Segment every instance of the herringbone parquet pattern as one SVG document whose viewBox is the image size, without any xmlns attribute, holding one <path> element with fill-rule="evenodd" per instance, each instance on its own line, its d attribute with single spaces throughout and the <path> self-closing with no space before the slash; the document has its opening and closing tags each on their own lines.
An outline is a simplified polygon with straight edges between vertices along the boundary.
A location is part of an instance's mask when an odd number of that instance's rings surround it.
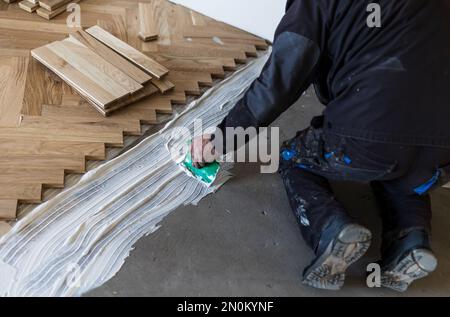
<svg viewBox="0 0 450 317">
<path fill-rule="evenodd" d="M 63 40 L 72 30 L 66 26 L 67 14 L 63 14 L 52 20 L 48 21 L 19 9 L 18 4 L 7 4 L 0 0 L 0 218 L 14 218 L 18 203 L 39 203 L 42 198 L 43 187 L 63 187 L 65 172 L 84 173 L 86 159 L 101 160 L 105 158 L 105 146 L 122 147 L 124 134 L 140 135 L 142 123 L 153 123 L 157 121 L 157 112 L 171 113 L 173 103 L 186 103 L 186 94 L 200 95 L 200 85 L 212 85 L 212 77 L 224 77 L 224 70 L 234 70 L 237 63 L 245 63 L 249 56 L 254 56 L 258 49 L 266 49 L 266 41 L 163 0 L 83 0 L 80 4 L 82 12 L 81 21 L 83 27 L 89 27 L 96 24 L 155 59 L 170 70 L 168 78 L 177 87 L 165 95 L 155 95 L 117 112 L 113 116 L 105 118 L 87 104 L 64 83 L 30 56 L 30 50 L 56 40 Z M 152 3 L 157 12 L 155 24 L 159 35 L 157 41 L 143 42 L 139 37 L 139 2 Z"/>
</svg>

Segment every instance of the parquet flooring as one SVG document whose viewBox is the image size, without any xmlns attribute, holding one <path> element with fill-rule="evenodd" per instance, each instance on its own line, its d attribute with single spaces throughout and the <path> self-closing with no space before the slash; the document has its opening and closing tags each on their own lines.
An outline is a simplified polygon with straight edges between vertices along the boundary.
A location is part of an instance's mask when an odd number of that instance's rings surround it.
<svg viewBox="0 0 450 317">
<path fill-rule="evenodd" d="M 174 103 L 185 103 L 187 94 L 200 95 L 200 86 L 211 86 L 214 78 L 222 78 L 226 70 L 233 71 L 239 63 L 244 63 L 259 50 L 268 47 L 265 41 L 252 35 L 163 0 L 83 0 L 80 4 L 82 28 L 98 25 L 135 48 L 154 59 L 169 70 L 167 80 L 175 84 L 175 88 L 164 95 L 154 95 L 116 112 L 110 117 L 105 118 L 82 100 L 73 90 L 38 62 L 31 57 L 30 50 L 65 38 L 74 30 L 66 26 L 67 12 L 49 21 L 20 9 L 17 3 L 10 4 L 0 1 L 0 218 L 14 218 L 18 203 L 41 203 L 43 188 L 50 187 L 60 188 L 64 186 L 64 173 L 84 173 L 87 159 L 100 160 L 105 159 L 105 146 L 118 147 L 123 146 L 123 138 L 125 134 L 137 135 L 141 134 L 141 124 L 156 123 L 158 113 L 170 113 Z M 141 29 L 139 3 L 145 3 L 152 8 L 153 26 L 159 35 L 155 41 L 143 42 L 139 36 Z M 163 87 L 165 82 L 158 82 Z"/>
</svg>

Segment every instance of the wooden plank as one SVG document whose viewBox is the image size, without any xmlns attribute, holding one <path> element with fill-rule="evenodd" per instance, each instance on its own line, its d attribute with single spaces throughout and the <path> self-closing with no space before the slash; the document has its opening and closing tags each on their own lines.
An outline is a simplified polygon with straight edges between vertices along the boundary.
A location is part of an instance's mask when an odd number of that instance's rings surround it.
<svg viewBox="0 0 450 317">
<path fill-rule="evenodd" d="M 49 20 L 65 12 L 66 12 L 66 6 L 63 5 L 53 10 L 49 10 L 42 7 L 38 8 L 36 11 L 37 15 L 46 19 Z M 68 2 L 75 3 L 77 3 L 81 0 L 72 0 Z"/>
<path fill-rule="evenodd" d="M 7 219 L 6 221 L 0 221 L 0 238 L 6 235 L 7 233 L 11 231 L 12 227 L 11 225 L 7 223 Z M 3 2 L 0 1 L 0 11 L 2 10 L 2 6 Z"/>
<path fill-rule="evenodd" d="M 141 111 L 135 108 L 135 104 L 143 101 L 138 101 L 124 108 L 116 110 L 111 117 L 106 118 L 107 120 L 112 119 L 129 119 L 133 120 L 136 119 L 142 122 L 146 122 L 155 121 L 156 117 L 155 111 Z M 79 98 L 74 98 L 69 96 L 65 96 L 62 103 L 61 107 L 68 107 L 75 108 L 72 106 L 77 106 L 76 108 L 81 108 L 83 112 L 86 108 L 92 109 L 97 114 L 99 114 L 97 110 L 92 107 L 91 105 L 84 101 L 80 102 Z M 156 94 L 142 100 L 145 101 L 153 98 Z"/>
<path fill-rule="evenodd" d="M 136 103 L 130 106 L 130 111 L 135 111 L 138 109 L 143 111 L 152 109 L 153 110 L 159 113 L 168 114 L 174 113 L 173 112 L 171 100 L 167 98 L 167 96 L 156 95 Z"/>
<path fill-rule="evenodd" d="M 212 58 L 206 58 L 202 57 L 198 58 L 192 57 L 186 57 L 184 58 L 162 54 L 163 55 L 158 55 L 160 62 L 173 71 L 201 72 L 206 72 L 217 78 L 225 78 L 224 64 L 221 63 L 222 59 Z M 234 60 L 231 59 L 231 61 L 235 64 Z"/>
<path fill-rule="evenodd" d="M 70 122 L 84 121 L 95 122 L 98 120 L 99 122 L 126 123 L 131 127 L 131 123 L 135 128 L 132 130 L 140 130 L 140 121 L 145 120 L 150 121 L 155 119 L 154 115 L 134 110 L 132 105 L 122 110 L 116 111 L 113 116 L 105 118 L 89 105 L 72 106 L 63 104 L 58 106 L 52 105 L 43 105 L 43 109 L 42 116 L 45 118 L 51 118 L 58 119 L 63 118 Z"/>
<path fill-rule="evenodd" d="M 62 12 L 66 12 L 66 8 L 64 7 L 59 8 L 54 11 L 50 11 L 45 9 L 41 7 L 39 7 L 36 11 L 37 15 L 48 20 L 50 20 L 57 16 L 58 15 L 64 13 Z"/>
<path fill-rule="evenodd" d="M 214 39 L 208 38 L 189 38 L 192 43 L 210 46 L 214 46 L 222 49 L 229 50 L 236 50 L 244 52 L 248 56 L 253 57 L 257 57 L 257 50 L 255 46 L 250 44 L 242 43 L 237 42 L 239 41 L 229 40 L 225 40 L 213 38 Z"/>
<path fill-rule="evenodd" d="M 71 86 L 71 89 L 80 95 L 81 98 L 90 105 L 95 108 L 99 112 L 103 115 L 106 116 L 105 110 L 105 106 L 96 102 L 97 101 L 93 99 L 87 94 L 83 91 L 79 89 L 75 86 Z"/>
<path fill-rule="evenodd" d="M 32 13 L 36 11 L 39 7 L 39 4 L 33 3 L 33 2 L 28 0 L 24 0 L 24 1 L 19 2 L 19 7 L 24 10 L 30 13 Z"/>
<path fill-rule="evenodd" d="M 25 87 L 25 91 L 21 113 L 27 115 L 40 115 L 42 104 L 60 104 L 62 99 L 63 89 L 63 81 L 59 78 L 47 68 L 35 59 L 31 57 L 29 61 Z"/>
<path fill-rule="evenodd" d="M 199 83 L 199 85 L 210 87 L 214 86 L 213 85 L 213 81 L 212 77 L 209 73 L 205 72 L 194 72 L 178 71 L 174 71 L 169 73 L 167 79 L 174 81 L 191 80 L 195 81 Z"/>
<path fill-rule="evenodd" d="M 91 105 L 99 112 L 105 117 L 109 115 L 113 112 L 118 110 L 133 103 L 155 94 L 158 90 L 156 87 L 148 83 L 143 89 L 125 99 L 122 99 L 110 104 L 106 107 L 98 104 L 88 96 L 81 91 L 75 88 L 76 91 Z"/>
<path fill-rule="evenodd" d="M 155 86 L 151 85 L 146 85 L 143 90 L 140 91 L 134 94 L 127 99 L 125 100 L 120 101 L 115 104 L 109 106 L 109 107 L 105 108 L 105 115 L 109 115 L 112 112 L 129 105 L 133 103 L 141 100 L 155 94 L 158 90 Z"/>
<path fill-rule="evenodd" d="M 0 56 L 0 126 L 5 127 L 14 127 L 18 125 L 21 111 L 28 64 L 28 58 L 11 56 Z"/>
<path fill-rule="evenodd" d="M 175 86 L 172 82 L 165 78 L 162 79 L 154 78 L 151 80 L 152 84 L 158 88 L 161 93 L 165 93 L 168 91 L 169 91 L 175 87 Z"/>
<path fill-rule="evenodd" d="M 61 42 L 67 49 L 74 53 L 75 60 L 80 59 L 80 62 L 87 66 L 83 67 L 92 69 L 91 70 L 90 74 L 97 76 L 100 75 L 105 75 L 111 79 L 114 85 L 117 84 L 130 94 L 134 93 L 143 88 L 143 86 L 118 68 L 102 56 L 99 56 L 74 38 L 69 38 Z M 93 71 L 98 70 L 99 74 Z M 99 80 L 104 80 L 102 76 Z"/>
<path fill-rule="evenodd" d="M 94 38 L 91 35 L 84 31 L 76 31 L 78 32 L 71 33 L 70 36 L 76 39 L 97 54 L 114 65 L 136 81 L 141 84 L 144 84 L 150 81 L 152 77 L 140 69 L 129 62 L 124 58 L 111 49 Z"/>
<path fill-rule="evenodd" d="M 32 184 L 39 183 L 43 184 L 45 186 L 53 188 L 60 188 L 64 187 L 64 178 L 65 174 L 63 169 L 45 168 L 40 169 L 38 168 L 22 168 L 18 169 L 4 168 L 0 174 L 0 183 Z"/>
<path fill-rule="evenodd" d="M 114 36 L 98 26 L 93 26 L 85 31 L 124 57 L 155 77 L 160 78 L 167 74 L 169 70 L 152 59 Z"/>
<path fill-rule="evenodd" d="M 140 29 L 139 33 L 139 37 L 144 41 L 150 41 L 158 39 L 158 31 L 157 27 L 155 23 L 155 15 L 156 11 L 155 11 L 153 6 L 154 2 L 150 3 L 138 3 L 139 19 Z"/>
<path fill-rule="evenodd" d="M 199 85 L 197 81 L 189 80 L 183 80 L 179 81 L 175 81 L 176 86 L 179 91 L 181 91 L 185 92 L 185 94 L 189 95 L 200 96 L 201 95 L 201 91 Z"/>
<path fill-rule="evenodd" d="M 25 20 L 11 18 L 11 19 L 2 18 L 0 21 L 0 28 L 10 29 L 20 31 L 28 31 L 35 32 L 37 29 L 41 32 L 45 32 L 57 34 L 67 34 L 73 29 L 69 27 L 65 24 L 59 24 L 55 23 L 53 24 L 49 24 L 45 21 L 23 21 Z M 75 0 L 72 2 L 76 2 L 80 0 Z M 43 8 L 39 8 L 36 12 L 40 10 Z M 30 15 L 23 12 L 28 16 Z"/>
<path fill-rule="evenodd" d="M 109 110 L 114 108 L 115 109 L 125 106 L 155 94 L 158 90 L 154 85 L 150 84 L 148 84 L 140 91 L 132 95 L 128 98 L 124 100 L 119 101 L 114 104 L 108 105 L 105 109 Z"/>
<path fill-rule="evenodd" d="M 222 39 L 239 39 L 243 40 L 252 41 L 261 45 L 267 45 L 266 41 L 254 35 L 238 29 L 234 28 L 231 29 L 224 24 L 217 24 L 219 25 L 195 26 L 187 26 L 183 31 L 183 36 L 188 37 L 204 37 L 211 38 L 215 36 Z"/>
<path fill-rule="evenodd" d="M 11 138 L 11 139 L 18 138 L 31 140 L 54 141 L 85 142 L 101 142 L 111 146 L 123 146 L 123 134 L 116 131 L 100 131 L 88 130 L 79 128 L 75 129 L 61 128 L 57 129 L 53 128 L 37 128 L 21 127 L 19 128 L 0 128 L 0 139 L 4 139 Z"/>
<path fill-rule="evenodd" d="M 49 11 L 53 11 L 73 1 L 71 0 L 40 0 L 39 3 L 40 6 L 45 9 Z"/>
<path fill-rule="evenodd" d="M 114 102 L 117 98 L 117 94 L 113 94 L 108 90 L 106 90 L 101 86 L 82 73 L 63 59 L 50 49 L 46 47 L 41 47 L 31 51 L 33 57 L 49 68 L 70 85 L 89 97 L 92 100 L 94 100 L 103 107 L 108 104 Z"/>
<path fill-rule="evenodd" d="M 0 183 L 0 188 L 2 189 L 0 192 L 0 200 L 17 200 L 24 203 L 38 203 L 42 201 L 42 184 L 24 184 L 4 183 Z"/>
<path fill-rule="evenodd" d="M 36 120 L 40 123 L 46 123 L 50 124 L 57 122 L 66 124 L 72 127 L 81 125 L 103 127 L 110 129 L 115 129 L 119 131 L 123 131 L 124 134 L 129 135 L 141 135 L 141 128 L 139 120 L 120 120 L 113 118 L 107 119 L 90 106 L 89 109 L 96 113 L 92 114 L 80 111 L 76 112 L 69 111 L 72 109 L 80 107 L 64 107 L 70 110 L 62 114 L 60 110 L 61 108 L 57 106 L 52 106 L 58 110 L 56 111 L 50 111 L 50 116 L 48 113 L 48 108 L 46 108 L 46 113 L 42 117 L 30 116 L 24 116 L 23 121 L 21 121 L 31 123 Z"/>
<path fill-rule="evenodd" d="M 50 131 L 61 131 L 62 134 L 65 131 L 82 131 L 86 135 L 97 136 L 99 142 L 107 139 L 114 140 L 121 142 L 123 139 L 123 130 L 119 128 L 115 127 L 110 127 L 102 125 L 88 124 L 82 124 L 76 123 L 70 124 L 62 120 L 52 120 L 44 118 L 40 116 L 24 116 L 21 123 L 20 127 L 24 128 L 33 129 L 39 130 L 44 128 Z"/>
<path fill-rule="evenodd" d="M 133 81 L 132 83 L 122 79 L 116 81 L 113 75 L 127 75 L 115 73 L 116 68 L 114 68 L 108 63 L 88 49 L 74 44 L 63 41 L 57 41 L 47 45 L 47 47 L 66 62 L 101 87 L 111 95 L 114 96 L 114 100 L 122 98 L 143 87 L 142 86 Z M 140 86 L 138 88 L 132 87 L 133 82 Z M 90 53 L 85 55 L 86 51 Z M 80 87 L 84 90 L 83 86 Z"/>
<path fill-rule="evenodd" d="M 24 166 L 36 168 L 53 169 L 61 169 L 71 173 L 81 173 L 85 172 L 86 167 L 85 162 L 85 158 L 81 157 L 61 155 L 43 156 L 45 155 L 19 155 L 9 156 L 0 155 L 0 169 L 8 169 L 23 168 Z"/>
<path fill-rule="evenodd" d="M 3 220 L 12 220 L 16 219 L 17 213 L 17 205 L 18 203 L 16 199 L 11 199 L 7 200 L 4 199 L 0 200 L 0 219 Z"/>
<path fill-rule="evenodd" d="M 56 155 L 83 156 L 87 159 L 98 160 L 104 160 L 106 156 L 104 143 L 72 141 L 41 140 L 37 138 L 31 139 L 23 138 L 17 135 L 16 136 L 7 138 L 0 137 L 0 153 L 7 156 L 24 155 L 44 155 L 49 156 Z"/>
<path fill-rule="evenodd" d="M 229 58 L 233 59 L 239 63 L 247 63 L 247 57 L 246 53 L 237 49 L 231 49 L 224 47 L 218 47 L 214 45 L 209 45 L 189 43 L 177 42 L 178 43 L 170 46 L 160 45 L 158 43 L 158 53 L 165 54 L 170 54 L 179 57 L 193 57 L 191 56 L 204 57 Z"/>
<path fill-rule="evenodd" d="M 46 25 L 40 25 L 37 23 L 32 23 L 35 27 L 35 29 L 22 28 L 19 26 L 13 29 L 11 28 L 1 28 L 0 37 L 1 44 L 0 55 L 4 55 L 7 47 L 10 51 L 17 50 L 13 55 L 27 57 L 29 57 L 29 51 L 35 48 L 46 44 L 56 40 L 61 40 L 65 38 L 67 34 L 56 33 L 40 30 Z M 36 19 L 34 15 L 30 15 L 29 13 L 23 12 L 23 14 L 30 18 Z M 20 21 L 24 23 L 21 26 L 30 24 L 30 22 Z M 0 17 L 0 24 L 2 20 Z"/>
<path fill-rule="evenodd" d="M 178 104 L 182 105 L 186 103 L 187 102 L 186 93 L 183 91 L 176 88 L 173 90 L 165 95 L 161 95 L 161 98 L 166 99 L 172 102 L 172 104 Z"/>
</svg>

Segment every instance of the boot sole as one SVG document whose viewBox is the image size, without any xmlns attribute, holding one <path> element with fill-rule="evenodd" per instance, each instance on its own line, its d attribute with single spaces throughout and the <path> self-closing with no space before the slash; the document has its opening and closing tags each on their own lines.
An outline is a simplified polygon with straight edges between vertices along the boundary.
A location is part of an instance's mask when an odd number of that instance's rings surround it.
<svg viewBox="0 0 450 317">
<path fill-rule="evenodd" d="M 391 270 L 382 272 L 381 284 L 385 287 L 400 292 L 405 292 L 412 283 L 417 280 L 426 277 L 436 269 L 438 263 L 436 257 L 430 250 L 424 249 L 415 249 L 408 254 Z"/>
<path fill-rule="evenodd" d="M 303 278 L 303 284 L 319 289 L 332 290 L 340 290 L 344 284 L 346 269 L 352 264 L 358 260 L 366 253 L 370 246 L 372 236 L 370 231 L 364 227 L 356 224 L 352 224 L 345 227 L 340 233 L 337 238 L 330 243 L 326 250 L 306 271 Z"/>
</svg>

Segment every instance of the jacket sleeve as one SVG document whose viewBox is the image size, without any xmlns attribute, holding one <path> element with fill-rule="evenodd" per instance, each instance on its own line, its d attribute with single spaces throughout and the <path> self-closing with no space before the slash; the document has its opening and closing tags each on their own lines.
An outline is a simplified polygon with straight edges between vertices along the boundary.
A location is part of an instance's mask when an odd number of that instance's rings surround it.
<svg viewBox="0 0 450 317">
<path fill-rule="evenodd" d="M 242 128 L 268 126 L 297 100 L 313 81 L 316 68 L 319 62 L 325 41 L 327 28 L 326 13 L 323 9 L 320 0 L 288 0 L 286 13 L 277 29 L 271 55 L 258 79 L 254 81 L 247 92 L 218 127 L 225 134 L 226 127 L 244 127 Z"/>
</svg>

